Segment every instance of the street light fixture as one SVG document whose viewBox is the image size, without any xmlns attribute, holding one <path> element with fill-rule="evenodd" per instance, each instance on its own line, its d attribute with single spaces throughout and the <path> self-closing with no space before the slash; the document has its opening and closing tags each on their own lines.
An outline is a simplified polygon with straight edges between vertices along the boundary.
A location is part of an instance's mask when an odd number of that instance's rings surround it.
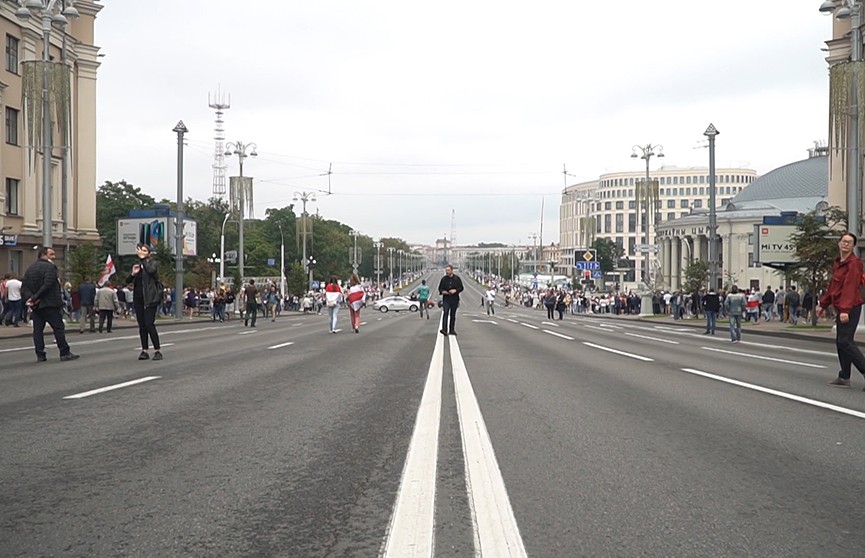
<svg viewBox="0 0 865 558">
<path fill-rule="evenodd" d="M 215 264 L 219 263 L 221 267 L 222 258 L 218 257 L 216 253 L 212 253 L 211 257 L 207 258 L 208 263 L 211 264 L 211 273 L 212 275 L 211 280 L 211 284 L 214 289 L 218 288 L 217 279 L 215 275 L 216 271 L 215 270 Z"/>
<path fill-rule="evenodd" d="M 285 272 L 285 257 L 284 234 L 282 224 L 280 221 L 278 225 L 280 231 L 281 241 L 280 252 L 281 250 L 280 269 L 280 290 L 281 300 L 284 301 L 286 293 Z"/>
<path fill-rule="evenodd" d="M 391 246 L 386 248 L 386 249 L 389 254 L 389 273 L 390 277 L 389 284 L 389 288 L 391 295 L 393 292 L 393 284 L 394 280 L 393 265 L 393 254 L 396 248 Z"/>
<path fill-rule="evenodd" d="M 711 123 L 704 133 L 709 142 L 709 257 L 710 289 L 718 289 L 717 278 L 718 249 L 717 236 L 716 207 L 715 145 L 715 137 L 720 133 Z"/>
<path fill-rule="evenodd" d="M 306 206 L 308 202 L 316 202 L 316 197 L 314 192 L 309 192 L 303 191 L 294 193 L 293 201 L 302 201 L 303 207 L 301 224 L 302 222 L 302 254 L 304 271 L 308 272 L 308 286 L 311 291 L 313 278 L 313 271 L 310 265 L 307 256 L 307 245 L 306 241 L 307 235 L 308 216 Z"/>
<path fill-rule="evenodd" d="M 380 241 L 374 242 L 376 250 L 376 260 L 375 264 L 376 280 L 376 284 L 377 288 L 380 288 L 381 261 L 380 250 L 383 245 Z"/>
<path fill-rule="evenodd" d="M 640 158 L 646 161 L 646 170 L 643 197 L 644 212 L 643 227 L 643 235 L 644 244 L 648 246 L 650 243 L 650 227 L 651 215 L 650 210 L 654 211 L 655 200 L 650 191 L 651 187 L 650 170 L 650 159 L 654 156 L 660 158 L 664 158 L 663 146 L 650 144 L 644 146 L 636 145 L 632 147 L 632 151 L 631 158 Z M 649 277 L 650 273 L 649 256 L 650 252 L 643 252 L 643 268 L 644 266 L 643 278 L 647 291 L 649 287 Z M 641 196 L 638 192 L 637 200 L 639 206 Z"/>
<path fill-rule="evenodd" d="M 249 193 L 246 190 L 243 171 L 243 164 L 245 159 L 250 156 L 257 157 L 257 145 L 254 143 L 246 143 L 239 141 L 237 142 L 227 142 L 224 156 L 229 157 L 234 154 L 238 157 L 239 165 L 239 191 L 235 193 L 239 203 L 239 246 L 238 263 L 241 282 L 244 280 L 244 264 L 245 260 L 244 247 L 244 236 L 245 200 Z"/>
<path fill-rule="evenodd" d="M 53 88 L 49 73 L 49 66 L 54 64 L 50 56 L 50 39 L 52 27 L 65 29 L 69 19 L 79 18 L 79 12 L 73 6 L 75 0 L 18 0 L 19 7 L 14 14 L 22 21 L 29 21 L 31 17 L 40 17 L 43 42 L 43 48 L 41 64 L 42 82 L 41 98 L 42 138 L 43 147 L 42 160 L 42 242 L 43 247 L 53 247 L 53 234 L 52 223 L 53 219 L 51 174 L 52 170 L 53 136 L 51 113 Z M 66 100 L 62 100 L 65 107 Z M 60 76 L 66 76 L 65 72 Z"/>
<path fill-rule="evenodd" d="M 846 189 L 848 228 L 859 238 L 861 234 L 860 214 L 862 185 L 862 159 L 860 141 L 861 137 L 859 107 L 859 73 L 855 72 L 855 78 L 850 80 L 849 107 L 849 142 L 850 154 L 848 158 L 848 178 L 846 182 Z M 862 25 L 863 21 L 862 12 L 863 3 L 859 0 L 842 0 L 836 1 L 826 0 L 820 5 L 819 12 L 829 15 L 833 13 L 837 19 L 842 20 L 852 18 L 850 37 L 851 41 L 850 62 L 854 64 L 861 63 L 863 58 Z M 858 247 L 854 248 L 858 255 Z"/>
<path fill-rule="evenodd" d="M 353 247 L 351 263 L 354 275 L 358 273 L 358 253 L 357 240 L 361 233 L 356 230 L 351 230 L 349 234 L 354 238 L 354 245 Z"/>
</svg>

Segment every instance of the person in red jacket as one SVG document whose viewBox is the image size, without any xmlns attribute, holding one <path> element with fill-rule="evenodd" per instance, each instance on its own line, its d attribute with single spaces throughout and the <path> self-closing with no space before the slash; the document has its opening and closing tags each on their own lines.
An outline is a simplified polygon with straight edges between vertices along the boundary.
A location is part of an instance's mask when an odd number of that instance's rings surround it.
<svg viewBox="0 0 865 558">
<path fill-rule="evenodd" d="M 830 281 L 825 293 L 820 299 L 821 307 L 817 314 L 821 317 L 828 306 L 834 307 L 836 315 L 836 347 L 841 368 L 836 379 L 832 380 L 829 385 L 839 387 L 851 387 L 851 365 L 856 367 L 865 377 L 865 357 L 853 340 L 860 317 L 863 302 L 859 294 L 859 287 L 863 278 L 862 262 L 854 252 L 858 238 L 852 233 L 846 232 L 841 235 L 838 243 L 840 255 L 834 262 Z"/>
</svg>

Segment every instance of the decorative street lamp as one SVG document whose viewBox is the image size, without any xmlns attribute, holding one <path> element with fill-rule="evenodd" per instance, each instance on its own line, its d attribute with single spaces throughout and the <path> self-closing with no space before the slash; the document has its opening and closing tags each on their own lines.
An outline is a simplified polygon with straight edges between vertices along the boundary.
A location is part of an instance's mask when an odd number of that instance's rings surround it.
<svg viewBox="0 0 865 558">
<path fill-rule="evenodd" d="M 311 267 L 309 265 L 309 258 L 307 258 L 307 244 L 306 240 L 308 232 L 308 227 L 309 221 L 306 206 L 308 202 L 316 202 L 316 197 L 314 192 L 309 192 L 303 191 L 301 192 L 294 192 L 294 201 L 301 201 L 303 206 L 301 218 L 301 224 L 302 228 L 301 233 L 303 246 L 302 247 L 302 255 L 304 271 L 308 273 L 308 284 L 310 289 L 312 288 L 313 274 Z"/>
<path fill-rule="evenodd" d="M 393 266 L 393 254 L 396 248 L 392 246 L 386 248 L 389 254 L 389 273 L 390 277 L 389 284 L 390 293 L 393 293 L 393 283 L 394 279 Z"/>
<path fill-rule="evenodd" d="M 716 208 L 715 144 L 715 137 L 720 133 L 711 123 L 703 134 L 708 137 L 709 145 L 709 255 L 710 289 L 717 289 L 718 250 L 717 237 Z"/>
<path fill-rule="evenodd" d="M 358 261 L 358 254 L 357 239 L 361 233 L 356 230 L 351 230 L 349 234 L 354 238 L 354 244 L 352 252 L 352 258 L 351 263 L 354 274 L 357 274 L 359 262 Z"/>
<path fill-rule="evenodd" d="M 239 274 L 242 282 L 244 279 L 244 265 L 245 261 L 244 244 L 244 223 L 246 207 L 245 206 L 246 202 L 252 203 L 252 188 L 251 179 L 248 185 L 244 179 L 243 170 L 243 165 L 244 161 L 248 156 L 257 157 L 256 143 L 226 142 L 226 150 L 224 154 L 227 158 L 234 154 L 238 157 L 239 165 L 239 179 L 236 186 L 232 187 L 230 193 L 232 200 L 232 205 L 238 204 L 239 210 L 239 251 L 238 258 Z"/>
<path fill-rule="evenodd" d="M 219 263 L 221 266 L 222 258 L 218 257 L 216 253 L 212 253 L 211 257 L 206 258 L 208 262 L 211 266 L 211 284 L 214 289 L 217 289 L 218 287 L 215 264 Z"/>
<path fill-rule="evenodd" d="M 64 138 L 70 118 L 68 112 L 71 74 L 70 69 L 66 64 L 53 62 L 49 52 L 52 26 L 65 31 L 69 18 L 75 19 L 80 15 L 77 9 L 73 7 L 74 0 L 18 0 L 19 7 L 14 14 L 22 21 L 29 21 L 31 17 L 40 18 L 43 44 L 41 61 L 26 61 L 23 66 L 22 77 L 23 96 L 29 114 L 36 114 L 41 110 L 42 170 L 42 243 L 44 247 L 53 247 L 53 215 L 52 204 L 53 198 L 51 181 L 53 144 L 52 107 L 62 107 L 56 116 Z M 35 146 L 40 138 L 40 133 L 33 133 L 33 127 L 36 123 L 28 119 L 27 124 L 35 141 L 29 141 L 31 147 Z M 37 85 L 41 77 L 41 88 Z M 35 108 L 41 104 L 41 109 Z"/>
<path fill-rule="evenodd" d="M 650 172 L 650 159 L 654 156 L 660 158 L 664 157 L 663 147 L 659 145 L 648 144 L 644 146 L 636 145 L 632 147 L 632 158 L 640 158 L 646 161 L 646 170 L 645 181 L 642 186 L 638 184 L 636 188 L 637 213 L 642 205 L 644 210 L 643 227 L 643 246 L 641 252 L 643 264 L 643 283 L 645 287 L 641 297 L 641 315 L 653 315 L 653 309 L 650 276 L 650 256 L 652 247 L 650 245 L 650 225 L 651 215 L 655 213 L 658 193 L 651 183 Z"/>
<path fill-rule="evenodd" d="M 374 242 L 376 250 L 376 261 L 375 266 L 376 278 L 376 282 L 377 288 L 380 288 L 381 261 L 380 250 L 383 245 L 380 241 Z"/>
</svg>

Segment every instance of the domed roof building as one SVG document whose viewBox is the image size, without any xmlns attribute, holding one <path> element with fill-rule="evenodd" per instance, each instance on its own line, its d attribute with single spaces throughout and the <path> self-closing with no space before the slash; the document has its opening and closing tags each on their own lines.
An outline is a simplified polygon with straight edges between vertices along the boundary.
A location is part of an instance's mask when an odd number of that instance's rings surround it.
<svg viewBox="0 0 865 558">
<path fill-rule="evenodd" d="M 763 223 L 763 218 L 792 212 L 802 214 L 828 205 L 829 175 L 829 159 L 826 147 L 809 150 L 809 158 L 779 167 L 758 178 L 730 199 L 720 201 L 716 208 L 716 237 L 718 241 L 718 288 L 735 284 L 742 288 L 756 288 L 777 287 L 783 281 L 775 269 L 763 265 L 754 258 L 755 227 Z M 657 227 L 656 238 L 660 248 L 655 282 L 662 288 L 675 291 L 682 288 L 685 270 L 692 259 L 708 260 L 709 210 L 701 209 L 678 219 L 660 223 Z"/>
</svg>

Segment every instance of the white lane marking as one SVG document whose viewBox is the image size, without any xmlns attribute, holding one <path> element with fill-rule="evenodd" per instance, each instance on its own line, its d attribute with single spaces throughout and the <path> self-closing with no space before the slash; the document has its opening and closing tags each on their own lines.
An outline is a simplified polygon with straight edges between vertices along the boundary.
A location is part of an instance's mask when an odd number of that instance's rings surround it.
<svg viewBox="0 0 865 558">
<path fill-rule="evenodd" d="M 865 419 L 865 413 L 823 402 L 756 385 L 694 369 L 684 368 L 682 370 L 691 374 L 702 376 L 711 379 L 780 397 L 791 400 L 863 419 Z"/>
<path fill-rule="evenodd" d="M 476 319 L 471 320 L 475 323 L 490 323 L 496 325 L 498 325 L 496 321 L 492 320 L 486 320 Z"/>
<path fill-rule="evenodd" d="M 707 347 L 701 347 L 702 349 L 721 353 L 750 358 L 770 361 L 807 367 L 825 369 L 826 367 L 822 365 L 818 365 L 814 364 L 775 358 L 752 354 Z"/>
<path fill-rule="evenodd" d="M 160 348 L 164 347 L 171 346 L 175 345 L 175 343 L 162 343 Z M 142 350 L 140 347 L 135 347 L 131 349 L 137 352 L 138 352 Z"/>
<path fill-rule="evenodd" d="M 611 333 L 610 329 L 592 325 L 585 325 L 584 327 L 596 330 L 602 331 L 606 333 Z"/>
<path fill-rule="evenodd" d="M 258 332 L 255 330 L 246 330 L 248 331 L 243 331 L 239 332 L 239 335 L 243 335 L 252 334 Z"/>
<path fill-rule="evenodd" d="M 366 325 L 367 325 L 367 322 L 365 321 L 364 321 L 360 322 L 360 324 L 361 326 Z"/>
<path fill-rule="evenodd" d="M 625 356 L 647 362 L 651 362 L 655 359 L 621 351 L 607 347 L 588 342 L 583 342 L 584 345 L 620 355 Z"/>
<path fill-rule="evenodd" d="M 559 325 L 551 322 L 542 321 L 541 324 L 542 325 L 548 325 L 554 327 L 560 327 Z"/>
<path fill-rule="evenodd" d="M 668 326 L 663 326 L 657 325 L 654 329 L 665 331 L 675 332 L 679 333 L 684 332 L 692 332 L 692 328 L 680 328 L 682 327 L 677 328 Z"/>
<path fill-rule="evenodd" d="M 600 322 L 600 326 L 605 328 L 614 329 L 624 329 L 620 326 L 604 322 Z"/>
<path fill-rule="evenodd" d="M 63 399 L 79 399 L 106 392 L 154 380 L 159 379 L 161 376 L 152 376 L 117 384 L 72 395 L 63 397 Z"/>
<path fill-rule="evenodd" d="M 574 340 L 574 338 L 566 335 L 560 334 L 560 333 L 548 330 L 542 329 L 542 331 L 548 334 L 552 335 L 568 340 Z"/>
<path fill-rule="evenodd" d="M 521 322 L 520 321 L 520 325 L 533 329 L 537 330 L 540 329 L 538 326 L 535 326 L 527 323 Z"/>
<path fill-rule="evenodd" d="M 783 350 L 808 354 L 837 358 L 837 352 L 829 352 L 804 349 L 793 347 L 789 347 L 776 345 L 772 345 L 759 342 L 740 341 L 740 345 L 749 345 L 761 348 L 765 348 Z"/>
<path fill-rule="evenodd" d="M 432 556 L 433 552 L 436 471 L 442 392 L 442 380 L 444 364 L 444 336 L 436 336 L 436 342 L 403 471 L 399 490 L 390 523 L 383 555 L 388 557 L 399 558 L 417 556 Z"/>
<path fill-rule="evenodd" d="M 292 324 L 292 327 L 299 327 L 303 325 L 304 324 L 298 323 L 294 323 L 296 324 Z"/>
<path fill-rule="evenodd" d="M 670 344 L 678 345 L 680 343 L 676 341 L 669 340 L 648 336 L 632 333 L 625 333 L 626 336 L 630 336 L 650 340 Z"/>
<path fill-rule="evenodd" d="M 526 552 L 489 435 L 463 360 L 457 340 L 451 336 L 450 346 L 454 385 L 464 453 L 468 495 L 474 521 L 476 547 L 476 556 L 527 557 Z"/>
<path fill-rule="evenodd" d="M 517 320 L 508 318 L 507 321 L 508 321 L 512 323 L 519 323 L 519 321 Z"/>
<path fill-rule="evenodd" d="M 285 343 L 284 343 L 268 347 L 269 350 L 281 348 L 287 346 L 293 345 L 295 343 L 293 342 L 287 342 Z"/>
</svg>

